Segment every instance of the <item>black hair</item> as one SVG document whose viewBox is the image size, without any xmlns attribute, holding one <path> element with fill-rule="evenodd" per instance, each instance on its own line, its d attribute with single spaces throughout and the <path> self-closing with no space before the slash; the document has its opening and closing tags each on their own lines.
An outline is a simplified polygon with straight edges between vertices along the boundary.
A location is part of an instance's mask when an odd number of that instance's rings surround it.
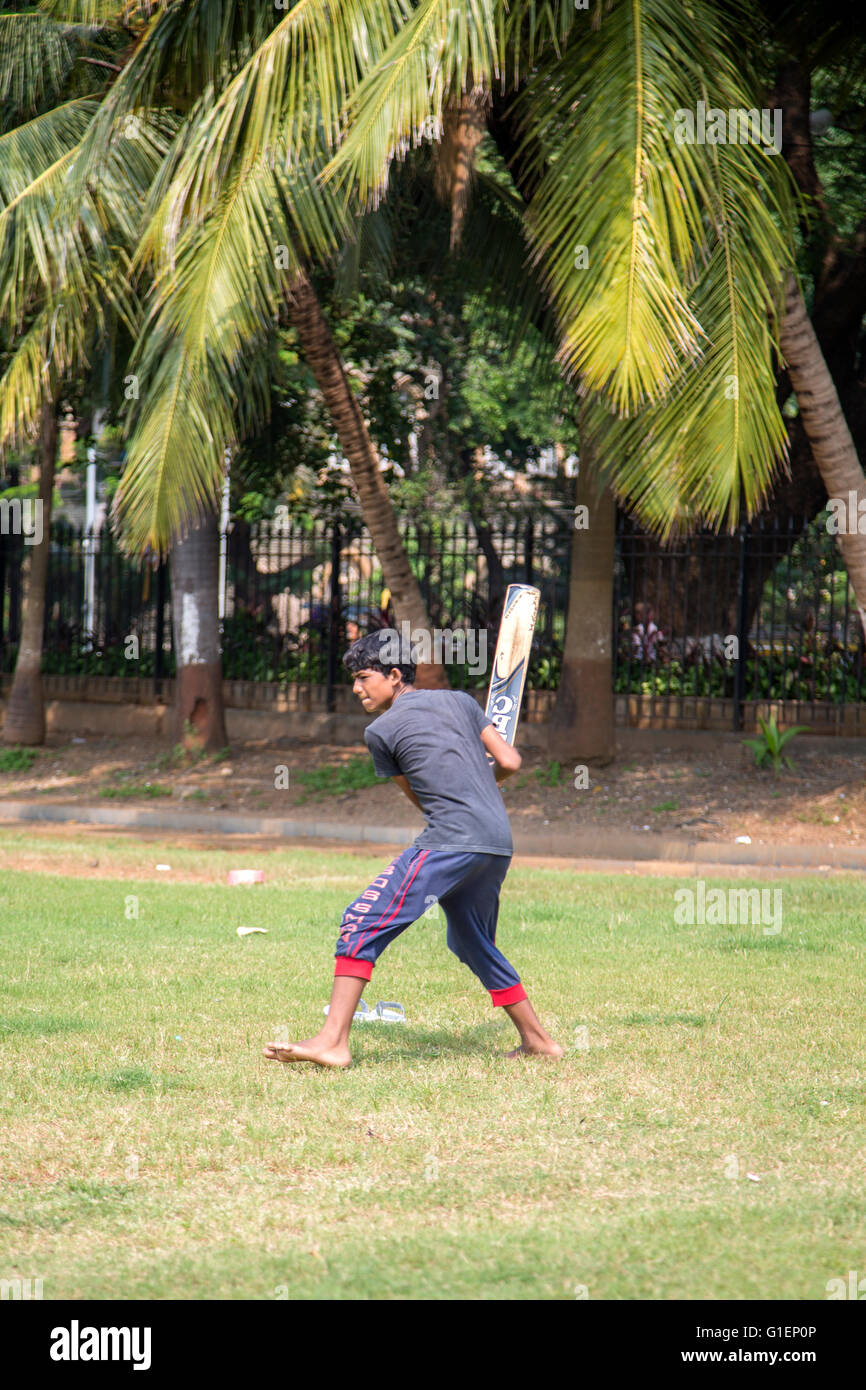
<svg viewBox="0 0 866 1390">
<path fill-rule="evenodd" d="M 416 666 L 411 644 L 392 627 L 375 631 L 355 641 L 343 656 L 343 664 L 352 673 L 369 668 L 387 674 L 394 668 L 398 668 L 405 684 L 413 684 L 415 680 Z"/>
</svg>

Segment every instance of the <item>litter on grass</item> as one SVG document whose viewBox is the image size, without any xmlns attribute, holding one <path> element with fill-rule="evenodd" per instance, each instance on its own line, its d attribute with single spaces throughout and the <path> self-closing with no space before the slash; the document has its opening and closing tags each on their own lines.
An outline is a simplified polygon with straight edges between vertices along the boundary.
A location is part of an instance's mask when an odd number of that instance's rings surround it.
<svg viewBox="0 0 866 1390">
<path fill-rule="evenodd" d="M 388 1023 L 405 1022 L 405 1010 L 401 1003 L 390 1001 L 379 1001 L 372 1010 L 362 998 L 353 1017 L 353 1022 L 359 1022 L 380 1021 Z M 324 1005 L 323 1012 L 326 1017 L 329 1013 L 330 1005 Z"/>
<path fill-rule="evenodd" d="M 237 927 L 237 934 L 242 937 L 247 935 L 256 933 L 267 934 L 267 929 L 252 927 Z"/>
</svg>

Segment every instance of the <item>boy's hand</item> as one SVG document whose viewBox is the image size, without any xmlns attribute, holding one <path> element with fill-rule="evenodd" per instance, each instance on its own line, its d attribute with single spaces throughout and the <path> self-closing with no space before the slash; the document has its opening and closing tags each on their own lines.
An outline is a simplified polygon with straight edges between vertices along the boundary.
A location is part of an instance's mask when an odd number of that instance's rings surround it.
<svg viewBox="0 0 866 1390">
<path fill-rule="evenodd" d="M 522 758 L 519 752 L 503 738 L 491 723 L 482 730 L 480 736 L 482 743 L 494 762 L 494 773 L 497 783 L 501 782 L 518 770 L 522 763 Z"/>
</svg>

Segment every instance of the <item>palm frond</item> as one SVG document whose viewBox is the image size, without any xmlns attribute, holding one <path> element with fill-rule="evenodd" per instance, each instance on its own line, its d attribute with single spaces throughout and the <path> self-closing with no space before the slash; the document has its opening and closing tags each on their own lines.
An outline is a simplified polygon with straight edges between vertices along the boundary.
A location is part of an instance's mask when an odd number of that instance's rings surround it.
<svg viewBox="0 0 866 1390">
<path fill-rule="evenodd" d="M 324 175 L 354 181 L 362 200 L 382 194 L 392 160 L 412 147 L 441 136 L 447 98 L 465 91 L 489 89 L 502 72 L 505 54 L 504 7 L 495 0 L 467 0 L 458 7 L 444 0 L 422 0 L 369 73 L 349 97 L 345 112 L 347 133 Z"/>
<path fill-rule="evenodd" d="M 593 15 L 600 12 L 603 0 L 592 0 L 592 13 L 587 7 L 579 10 L 574 0 L 511 0 L 505 27 L 505 39 L 509 57 L 508 76 L 516 90 L 541 57 L 552 50 L 556 57 L 560 56 L 575 28 L 579 29 L 594 22 Z"/>
<path fill-rule="evenodd" d="M 53 22 L 49 17 L 37 11 L 18 13 L 0 12 L 0 104 L 10 107 L 16 112 L 34 111 L 45 98 L 59 93 L 74 61 L 74 56 L 66 28 Z"/>
<path fill-rule="evenodd" d="M 135 432 L 128 447 L 128 460 L 115 498 L 114 514 L 122 519 L 126 543 L 131 550 L 139 550 L 149 543 L 163 551 L 174 532 L 188 524 L 197 511 L 209 505 L 217 492 L 223 451 L 232 439 L 232 419 L 224 401 L 211 388 L 209 379 L 182 338 L 162 343 L 162 355 L 153 377 L 145 381 L 148 409 L 140 411 Z"/>
<path fill-rule="evenodd" d="M 696 358 L 706 337 L 687 299 L 686 279 L 704 234 L 701 212 L 706 171 L 701 146 L 675 143 L 672 124 L 673 110 L 694 104 L 693 64 L 683 56 L 694 20 L 664 0 L 634 0 L 606 10 L 597 32 L 587 31 L 558 64 L 548 64 L 530 85 L 523 116 L 533 131 L 528 155 L 545 159 L 527 219 L 536 257 L 556 308 L 561 334 L 561 359 L 568 374 L 580 374 L 593 389 L 608 393 L 622 412 L 665 396 L 683 360 Z"/>
<path fill-rule="evenodd" d="M 556 341 L 556 324 L 544 293 L 540 277 L 529 262 L 529 252 L 523 219 L 525 205 L 514 192 L 507 175 L 492 165 L 485 146 L 485 153 L 476 171 L 475 193 L 467 215 L 466 230 L 460 260 L 467 267 L 472 287 L 472 296 L 494 298 L 505 312 L 511 345 L 515 350 L 530 324 L 534 324 L 551 345 Z"/>
<path fill-rule="evenodd" d="M 608 418 L 602 427 L 606 473 L 615 491 L 645 524 L 666 537 L 685 525 L 734 526 L 758 511 L 784 463 L 789 439 L 777 404 L 775 363 L 779 360 L 778 331 L 786 269 L 794 242 L 795 196 L 788 165 L 758 139 L 742 144 L 720 143 L 707 146 L 710 175 L 707 181 L 707 238 L 694 283 L 689 286 L 690 302 L 710 342 L 696 363 L 684 363 L 668 397 L 630 421 Z M 709 106 L 707 90 L 701 96 Z"/>
<path fill-rule="evenodd" d="M 212 104 L 213 93 L 222 89 L 236 70 L 255 52 L 277 21 L 278 12 L 269 6 L 245 4 L 243 0 L 192 0 L 188 3 L 138 5 L 127 22 L 135 25 L 133 49 L 125 55 L 119 75 L 105 94 L 82 151 L 82 159 L 67 190 L 67 200 L 73 204 L 80 197 L 86 180 L 95 176 L 114 145 L 121 142 L 142 122 L 159 113 L 170 118 L 173 112 L 189 112 L 207 95 L 206 109 Z"/>
<path fill-rule="evenodd" d="M 0 136 L 0 307 L 17 319 L 31 292 L 35 276 L 48 294 L 64 283 L 72 265 L 80 265 L 82 246 L 67 224 L 60 225 L 55 218 L 55 205 L 97 104 L 90 99 L 74 99 Z"/>
<path fill-rule="evenodd" d="M 254 168 L 263 159 L 282 160 L 304 166 L 317 150 L 328 148 L 338 138 L 342 106 L 366 69 L 375 62 L 405 17 L 410 0 L 341 0 L 325 6 L 318 0 L 300 0 L 264 35 L 251 27 L 244 54 L 239 47 L 235 75 L 221 87 L 216 81 L 206 88 L 188 117 L 172 161 L 154 191 L 151 214 L 159 203 L 164 206 L 158 220 L 171 222 L 178 231 L 186 217 L 205 217 L 229 180 Z M 127 119 L 156 71 L 155 40 L 172 18 L 170 12 L 158 30 L 152 27 L 142 43 L 140 52 L 113 87 L 93 132 L 88 157 L 97 157 L 99 147 L 114 137 L 118 121 Z"/>
<path fill-rule="evenodd" d="M 63 193 L 81 150 L 97 105 L 91 98 L 78 98 L 53 109 L 0 137 L 0 309 L 14 322 L 22 316 L 36 289 L 50 299 L 72 286 L 80 302 L 99 292 L 94 277 L 97 268 L 119 303 L 124 300 L 130 253 L 136 244 L 141 203 L 166 152 L 168 133 L 158 122 L 143 123 L 125 149 L 119 148 L 110 153 L 100 181 L 89 182 L 74 208 Z M 113 275 L 109 264 L 119 256 Z"/>
<path fill-rule="evenodd" d="M 138 21 L 146 20 L 156 10 L 166 8 L 173 0 L 39 0 L 38 11 L 61 23 L 84 26 L 93 29 L 100 29 L 112 26 L 131 25 Z"/>
<path fill-rule="evenodd" d="M 311 225 L 323 219 L 316 238 L 335 237 L 341 226 L 340 216 L 327 210 L 327 198 L 310 170 L 296 172 L 293 178 L 261 161 L 256 169 L 232 180 L 203 224 L 189 223 L 175 244 L 150 233 L 156 254 L 152 299 L 133 354 L 130 371 L 141 381 L 139 403 L 129 422 L 128 460 L 117 504 L 131 547 L 164 546 L 187 512 L 185 497 L 197 506 L 219 495 L 225 447 L 264 421 L 269 407 L 269 377 L 264 349 L 303 256 Z"/>
<path fill-rule="evenodd" d="M 351 299 L 358 293 L 362 268 L 384 282 L 390 271 L 394 247 L 393 231 L 386 207 L 355 215 L 347 229 L 347 235 L 336 257 L 334 268 L 334 288 L 337 299 L 345 301 Z"/>
<path fill-rule="evenodd" d="M 67 372 L 81 368 L 87 362 L 84 308 L 75 295 L 67 295 L 42 307 L 17 341 L 0 380 L 0 451 L 11 445 L 18 447 L 36 438 L 39 431 L 39 418 L 43 400 L 56 397 L 58 383 Z"/>
</svg>

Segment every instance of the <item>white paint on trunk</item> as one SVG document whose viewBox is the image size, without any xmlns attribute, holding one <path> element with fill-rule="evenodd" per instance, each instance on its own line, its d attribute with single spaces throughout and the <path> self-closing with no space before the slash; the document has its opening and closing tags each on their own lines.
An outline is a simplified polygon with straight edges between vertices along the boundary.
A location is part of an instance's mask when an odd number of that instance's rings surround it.
<svg viewBox="0 0 866 1390">
<path fill-rule="evenodd" d="M 180 632 L 180 665 L 184 667 L 204 663 L 204 658 L 200 652 L 200 634 L 201 630 L 199 602 L 198 596 L 192 592 L 185 592 L 182 597 Z"/>
</svg>

